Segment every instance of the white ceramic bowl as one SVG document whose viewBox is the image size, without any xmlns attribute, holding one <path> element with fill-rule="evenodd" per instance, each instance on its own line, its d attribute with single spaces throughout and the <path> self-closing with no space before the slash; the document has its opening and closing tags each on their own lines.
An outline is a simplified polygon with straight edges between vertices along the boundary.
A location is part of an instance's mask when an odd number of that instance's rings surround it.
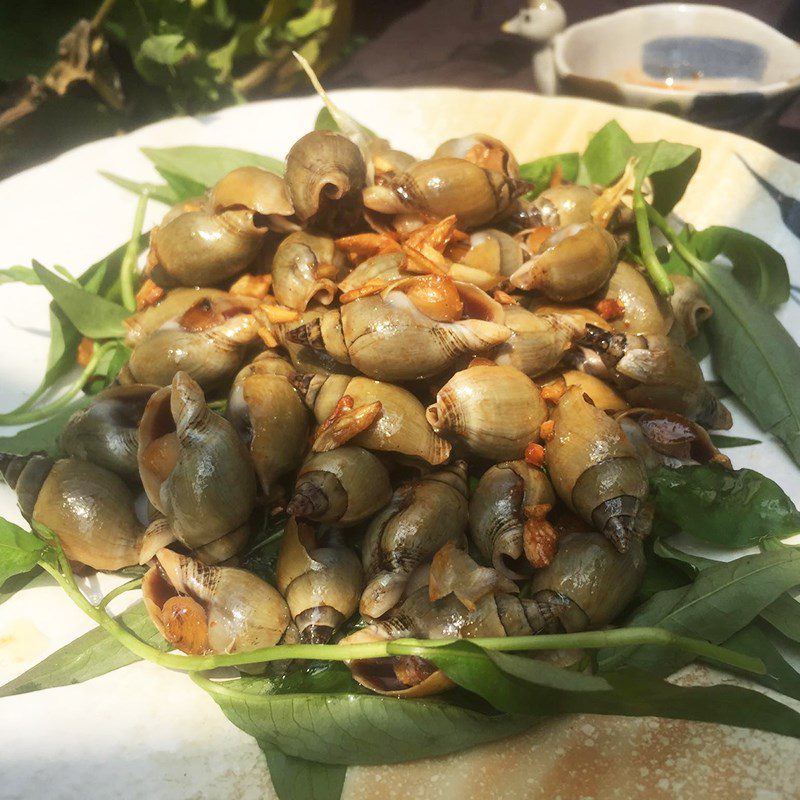
<svg viewBox="0 0 800 800">
<path fill-rule="evenodd" d="M 559 93 L 582 95 L 622 104 L 667 111 L 707 125 L 733 130 L 755 130 L 779 112 L 800 90 L 800 46 L 771 27 L 747 14 L 719 6 L 666 3 L 626 9 L 570 26 L 552 40 L 553 64 Z"/>
</svg>

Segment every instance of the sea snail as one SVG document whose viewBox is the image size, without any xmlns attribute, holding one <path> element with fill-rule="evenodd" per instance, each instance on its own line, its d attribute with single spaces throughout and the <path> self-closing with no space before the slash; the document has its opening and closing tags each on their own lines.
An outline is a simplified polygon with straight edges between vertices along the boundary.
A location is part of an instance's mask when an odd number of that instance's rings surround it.
<svg viewBox="0 0 800 800">
<path fill-rule="evenodd" d="M 276 566 L 276 585 L 286 599 L 290 613 L 299 633 L 300 642 L 323 643 L 329 640 L 335 629 L 349 618 L 357 609 L 362 586 L 362 572 L 360 560 L 353 550 L 345 545 L 340 534 L 332 530 L 322 533 L 304 522 L 291 517 L 286 526 Z"/>
<path fill-rule="evenodd" d="M 618 423 L 586 399 L 579 387 L 573 385 L 562 396 L 552 414 L 553 434 L 546 447 L 546 463 L 551 481 L 557 493 L 565 503 L 588 523 L 609 538 L 621 553 L 629 550 L 635 537 L 636 519 L 648 490 L 648 482 L 642 464 Z"/>
</svg>

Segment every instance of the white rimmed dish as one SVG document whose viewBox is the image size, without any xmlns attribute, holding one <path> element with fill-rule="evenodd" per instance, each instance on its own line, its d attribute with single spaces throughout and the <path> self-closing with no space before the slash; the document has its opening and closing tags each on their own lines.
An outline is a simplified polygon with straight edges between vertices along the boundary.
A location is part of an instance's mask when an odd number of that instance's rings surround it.
<svg viewBox="0 0 800 800">
<path fill-rule="evenodd" d="M 103 799 L 113 796 L 158 800 L 274 797 L 263 759 L 254 741 L 230 724 L 212 701 L 185 676 L 138 663 L 85 684 L 0 700 L 0 798 Z M 495 800 L 523 797 L 705 797 L 708 785 L 729 798 L 794 794 L 800 743 L 778 736 L 686 722 L 582 716 L 548 721 L 528 734 L 452 756 L 400 765 L 351 769 L 344 789 L 347 800 L 410 798 L 430 795 Z M 397 91 L 367 90 L 335 93 L 336 102 L 399 146 L 422 157 L 447 137 L 483 130 L 508 142 L 522 160 L 583 147 L 591 133 L 615 117 L 636 140 L 671 139 L 703 147 L 703 163 L 677 212 L 700 227 L 715 223 L 740 227 L 764 238 L 788 257 L 794 285 L 800 283 L 800 241 L 783 224 L 777 207 L 739 160 L 789 195 L 800 196 L 800 167 L 755 143 L 658 114 L 568 98 L 544 98 L 524 93 L 428 89 Z M 320 105 L 316 97 L 268 102 L 236 108 L 201 119 L 177 119 L 153 125 L 126 136 L 89 144 L 0 184 L 5 236 L 0 243 L 0 264 L 61 263 L 77 273 L 128 237 L 136 199 L 97 175 L 99 168 L 144 181 L 156 176 L 138 148 L 192 144 L 223 145 L 283 156 L 292 142 L 311 127 Z M 0 683 L 4 683 L 92 626 L 58 588 L 41 581 L 0 606 Z M 41 289 L 12 285 L 0 287 L 1 370 L 0 409 L 14 407 L 35 387 L 43 367 L 47 346 L 47 299 Z M 730 451 L 735 466 L 751 466 L 774 478 L 794 498 L 800 497 L 800 473 L 775 441 L 760 433 L 734 402 L 735 434 L 764 440 L 762 445 Z M 791 331 L 800 332 L 800 305 L 788 303 L 778 315 Z M 0 486 L 0 514 L 19 521 L 9 490 Z M 707 680 L 709 671 L 700 667 L 684 680 Z M 157 222 L 164 208 L 151 206 L 147 223 Z M 108 588 L 113 580 L 103 576 L 99 583 Z M 700 776 L 693 794 L 686 786 Z"/>
</svg>

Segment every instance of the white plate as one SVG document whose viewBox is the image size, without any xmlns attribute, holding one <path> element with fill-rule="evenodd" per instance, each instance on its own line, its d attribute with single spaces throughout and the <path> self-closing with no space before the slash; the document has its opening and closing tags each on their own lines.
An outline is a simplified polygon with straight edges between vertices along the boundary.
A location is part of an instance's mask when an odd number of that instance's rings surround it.
<svg viewBox="0 0 800 800">
<path fill-rule="evenodd" d="M 253 740 L 228 723 L 211 700 L 184 676 L 140 663 L 81 685 L 0 700 L 0 798 L 151 798 L 265 798 L 273 795 L 264 762 Z M 443 797 L 712 797 L 780 797 L 796 791 L 792 766 L 800 755 L 800 745 L 782 737 L 690 723 L 574 717 L 550 722 L 533 733 L 455 756 L 388 768 L 360 768 L 349 771 L 345 797 L 416 797 L 433 790 Z M 741 164 L 740 158 L 787 195 L 800 196 L 800 167 L 751 141 L 659 114 L 569 98 L 546 98 L 516 92 L 414 89 L 347 91 L 334 96 L 343 107 L 403 149 L 423 157 L 445 138 L 481 130 L 507 141 L 522 162 L 553 152 L 583 149 L 591 133 L 615 117 L 635 140 L 670 139 L 703 147 L 702 164 L 677 212 L 700 228 L 717 223 L 741 228 L 764 238 L 787 257 L 794 285 L 800 284 L 800 241 L 783 225 L 777 206 Z M 321 103 L 314 97 L 249 104 L 200 119 L 182 118 L 155 124 L 130 134 L 86 145 L 0 183 L 0 206 L 3 216 L 0 265 L 29 264 L 32 256 L 47 265 L 62 264 L 77 274 L 129 237 L 136 199 L 96 174 L 104 169 L 139 181 L 158 178 L 139 148 L 192 144 L 229 146 L 282 156 L 299 136 L 310 130 Z M 0 606 L 0 683 L 4 683 L 92 626 L 58 589 L 42 582 Z M 39 287 L 0 286 L 0 410 L 17 406 L 38 383 L 47 353 L 47 296 Z M 735 466 L 752 466 L 778 481 L 793 498 L 800 498 L 800 472 L 774 440 L 764 436 L 734 402 L 734 433 L 765 440 L 762 445 L 730 451 Z M 795 336 L 800 329 L 800 305 L 790 301 L 778 315 Z M 0 515 L 19 520 L 10 490 L 1 486 Z M 157 222 L 164 208 L 152 203 L 146 224 Z M 713 783 L 685 781 L 688 774 L 714 776 Z"/>
</svg>

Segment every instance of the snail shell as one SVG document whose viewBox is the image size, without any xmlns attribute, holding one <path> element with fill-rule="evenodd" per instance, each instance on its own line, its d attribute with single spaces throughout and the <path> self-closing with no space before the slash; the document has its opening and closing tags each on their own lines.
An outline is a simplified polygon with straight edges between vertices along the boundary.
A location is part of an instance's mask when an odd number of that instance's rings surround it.
<svg viewBox="0 0 800 800">
<path fill-rule="evenodd" d="M 334 300 L 337 286 L 334 279 L 319 275 L 320 269 L 325 265 L 333 268 L 332 275 L 336 279 L 344 264 L 344 256 L 336 248 L 333 240 L 326 237 L 312 235 L 303 231 L 298 231 L 285 238 L 278 247 L 272 262 L 273 292 L 279 303 L 299 311 L 304 311 L 313 300 L 327 306 Z"/>
<path fill-rule="evenodd" d="M 562 185 L 547 188 L 542 191 L 533 202 L 533 207 L 538 210 L 542 225 L 553 228 L 561 228 L 592 221 L 592 207 L 598 197 L 597 193 L 589 187 L 572 184 L 560 184 Z"/>
<path fill-rule="evenodd" d="M 368 377 L 389 381 L 409 381 L 433 376 L 452 364 L 461 354 L 482 352 L 506 340 L 510 332 L 502 323 L 502 307 L 481 290 L 467 284 L 456 283 L 445 277 L 424 276 L 402 280 L 391 285 L 382 296 L 367 296 L 346 304 L 339 309 L 324 312 L 312 323 L 288 333 L 288 337 L 321 349 L 340 362 L 351 364 Z M 463 318 L 460 309 L 453 321 L 444 321 L 434 318 L 440 311 L 449 312 L 438 285 L 420 299 L 414 295 L 415 290 L 425 287 L 427 279 L 434 278 L 450 285 L 456 304 L 470 313 L 470 318 Z M 426 304 L 421 310 L 422 299 Z"/>
<path fill-rule="evenodd" d="M 277 644 L 289 626 L 290 614 L 286 603 L 278 591 L 255 575 L 244 570 L 230 567 L 208 566 L 186 556 L 162 548 L 156 555 L 156 563 L 145 576 L 142 587 L 145 604 L 152 621 L 165 638 L 181 650 L 190 654 L 247 652 Z"/>
<path fill-rule="evenodd" d="M 226 414 L 228 419 L 250 449 L 251 458 L 263 492 L 268 496 L 279 478 L 295 469 L 302 461 L 310 429 L 309 413 L 288 378 L 295 373 L 292 366 L 274 353 L 266 352 L 242 369 L 235 379 L 229 398 Z"/>
<path fill-rule="evenodd" d="M 547 386 L 558 386 L 564 391 L 573 386 L 577 386 L 583 394 L 587 396 L 596 407 L 611 414 L 628 409 L 628 403 L 605 381 L 591 374 L 577 370 L 567 370 L 545 384 Z"/>
<path fill-rule="evenodd" d="M 433 154 L 433 158 L 449 157 L 464 159 L 483 168 L 493 170 L 511 178 L 519 178 L 519 166 L 511 150 L 503 142 L 486 134 L 477 133 L 448 140 L 441 144 Z"/>
<path fill-rule="evenodd" d="M 542 248 L 517 270 L 510 278 L 512 285 L 525 290 L 537 290 L 555 302 L 571 302 L 587 297 L 602 288 L 609 278 L 617 261 L 617 246 L 612 236 L 604 229 L 591 222 L 559 229 L 543 243 Z"/>
<path fill-rule="evenodd" d="M 675 324 L 670 333 L 678 342 L 683 343 L 692 339 L 698 335 L 701 325 L 711 317 L 713 313 L 703 290 L 691 277 L 674 273 L 671 277 L 675 291 L 669 298 L 675 317 Z"/>
<path fill-rule="evenodd" d="M 508 278 L 523 264 L 523 251 L 518 241 L 508 234 L 496 229 L 489 228 L 473 232 L 470 237 L 470 250 L 460 262 L 484 270 L 490 273 L 496 273 Z"/>
<path fill-rule="evenodd" d="M 59 447 L 66 455 L 92 462 L 115 473 L 127 481 L 134 483 L 139 481 L 137 453 L 138 449 L 138 427 L 147 402 L 158 386 L 134 384 L 127 386 L 113 386 L 100 393 L 87 408 L 75 412 L 70 418 L 59 437 Z"/>
<path fill-rule="evenodd" d="M 246 166 L 235 169 L 224 176 L 214 185 L 209 194 L 209 202 L 213 211 L 218 213 L 227 209 L 238 208 L 245 208 L 265 218 L 262 222 L 271 230 L 285 231 L 293 228 L 287 219 L 294 213 L 294 207 L 289 199 L 284 181 L 280 176 L 255 166 Z"/>
<path fill-rule="evenodd" d="M 344 293 L 359 288 L 369 281 L 377 279 L 392 282 L 408 275 L 402 269 L 406 262 L 406 255 L 401 252 L 391 252 L 377 255 L 365 260 L 348 273 L 339 283 L 339 289 Z"/>
<path fill-rule="evenodd" d="M 133 348 L 127 369 L 134 381 L 164 386 L 170 384 L 178 371 L 186 372 L 205 389 L 214 388 L 230 380 L 243 363 L 248 347 L 257 337 L 258 323 L 251 313 L 257 304 L 256 299 L 203 289 L 177 289 L 170 292 L 162 302 L 135 315 L 127 321 L 126 345 Z"/>
<path fill-rule="evenodd" d="M 369 581 L 361 597 L 360 610 L 363 615 L 375 618 L 382 616 L 399 601 L 411 572 L 420 564 L 429 559 L 446 543 L 451 542 L 460 547 L 464 546 L 468 512 L 466 463 L 459 461 L 449 467 L 432 472 L 418 480 L 402 486 L 396 490 L 386 508 L 374 517 L 365 535 L 362 547 L 363 570 Z"/>
<path fill-rule="evenodd" d="M 518 305 L 504 306 L 504 323 L 512 332 L 511 336 L 494 351 L 494 360 L 498 365 L 514 367 L 529 376 L 534 377 L 553 369 L 560 361 L 580 329 L 568 316 L 535 314 Z"/>
<path fill-rule="evenodd" d="M 431 464 L 440 464 L 446 461 L 450 453 L 450 445 L 432 431 L 425 418 L 425 409 L 416 397 L 406 390 L 389 383 L 375 381 L 362 377 L 334 374 L 328 375 L 306 375 L 293 377 L 293 383 L 320 424 L 330 417 L 342 396 L 351 396 L 354 408 L 380 401 L 382 408 L 381 413 L 372 425 L 349 442 L 373 450 L 399 453 L 424 460 Z"/>
<path fill-rule="evenodd" d="M 634 408 L 618 413 L 615 417 L 647 468 L 652 469 L 663 464 L 675 468 L 688 464 L 718 463 L 730 469 L 731 464 L 729 459 L 719 451 L 706 430 L 698 424 L 676 413 L 654 409 Z"/>
<path fill-rule="evenodd" d="M 629 550 L 633 541 L 637 514 L 648 490 L 647 476 L 635 452 L 618 423 L 601 410 L 587 401 L 579 387 L 573 386 L 567 390 L 552 413 L 553 435 L 546 447 L 546 462 L 550 478 L 556 491 L 563 501 L 588 523 L 604 533 L 622 553 Z"/>
<path fill-rule="evenodd" d="M 607 288 L 603 293 L 603 299 L 610 299 L 618 301 L 622 308 L 622 316 L 609 321 L 613 330 L 647 335 L 654 334 L 667 334 L 671 329 L 675 320 L 669 300 L 658 293 L 645 275 L 633 266 L 625 262 L 619 262 L 609 280 Z"/>
<path fill-rule="evenodd" d="M 633 598 L 644 576 L 645 560 L 641 542 L 637 539 L 632 541 L 630 549 L 625 553 L 619 553 L 607 539 L 598 533 L 570 533 L 559 540 L 557 552 L 551 564 L 535 573 L 531 583 L 534 598 L 546 599 L 548 593 L 553 593 L 569 600 L 570 608 L 564 608 L 563 602 L 554 604 L 563 626 L 568 631 L 579 629 L 602 627 L 612 622 L 627 606 Z M 585 622 L 580 622 L 581 616 L 585 617 Z"/>
<path fill-rule="evenodd" d="M 428 586 L 423 586 L 413 593 L 385 619 L 378 620 L 342 640 L 342 644 L 390 640 L 407 637 L 426 638 L 464 638 L 532 635 L 553 629 L 558 622 L 558 594 L 541 592 L 539 598 L 522 598 L 506 593 L 486 594 L 470 609 L 453 594 L 431 602 Z M 355 680 L 376 693 L 397 697 L 419 697 L 438 693 L 452 686 L 452 682 L 431 664 L 419 658 L 403 656 L 389 659 L 360 659 L 347 662 Z"/>
<path fill-rule="evenodd" d="M 175 216 L 151 232 L 150 277 L 161 286 L 213 286 L 236 276 L 252 262 L 260 250 L 267 228 L 252 210 L 244 208 L 234 208 L 216 213 L 205 210 L 190 210 Z"/>
<path fill-rule="evenodd" d="M 95 569 L 112 571 L 137 564 L 144 531 L 134 512 L 134 496 L 123 480 L 115 474 L 93 463 L 75 458 L 67 458 L 56 461 L 40 455 L 20 456 L 1 454 L 0 468 L 9 486 L 16 491 L 20 508 L 24 516 L 50 528 L 57 536 L 67 558 Z"/>
<path fill-rule="evenodd" d="M 633 406 L 649 407 L 673 411 L 695 420 L 705 427 L 713 429 L 729 429 L 732 425 L 732 418 L 728 410 L 706 385 L 700 366 L 689 351 L 669 337 L 661 335 L 631 336 L 619 333 L 611 334 L 587 325 L 584 337 L 579 342 L 604 354 L 606 363 L 613 366 L 612 372 L 626 400 Z"/>
<path fill-rule="evenodd" d="M 359 148 L 345 136 L 332 131 L 314 131 L 300 138 L 292 147 L 287 155 L 285 177 L 286 185 L 297 215 L 301 222 L 325 230 L 338 230 L 349 229 L 359 220 L 361 211 L 361 192 L 366 182 L 366 166 Z"/>
<path fill-rule="evenodd" d="M 472 540 L 483 557 L 490 562 L 498 573 L 512 579 L 521 579 L 532 571 L 523 554 L 523 536 L 525 524 L 524 509 L 543 504 L 554 505 L 555 494 L 549 480 L 541 470 L 520 459 L 495 465 L 485 472 L 474 491 L 469 503 L 469 526 Z"/>
<path fill-rule="evenodd" d="M 478 456 L 494 460 L 510 460 L 522 457 L 527 445 L 539 438 L 539 427 L 547 418 L 547 409 L 537 386 L 523 373 L 514 367 L 478 365 L 454 374 L 436 396 L 436 402 L 428 407 L 425 415 L 436 433 L 449 432 L 460 437 L 471 451 Z"/>
<path fill-rule="evenodd" d="M 319 522 L 327 522 L 341 526 L 353 525 L 371 516 L 388 503 L 392 493 L 388 473 L 378 458 L 369 451 L 361 447 L 347 445 L 325 452 L 312 454 L 301 467 L 295 483 L 294 494 L 286 509 L 290 514 Z"/>
<path fill-rule="evenodd" d="M 441 219 L 454 214 L 457 218 L 459 227 L 468 229 L 485 225 L 506 215 L 518 191 L 517 182 L 496 171 L 480 167 L 464 159 L 449 157 L 441 157 L 418 162 L 405 173 L 380 186 L 370 187 L 364 192 L 364 204 L 371 210 L 387 214 L 399 214 L 415 212 Z"/>
<path fill-rule="evenodd" d="M 309 525 L 290 517 L 284 533 L 276 567 L 276 581 L 278 588 L 285 597 L 293 620 L 298 629 L 301 642 L 323 643 L 329 640 L 334 631 L 356 611 L 362 586 L 362 571 L 359 559 L 336 535 L 329 535 L 326 543 L 320 544 L 319 537 Z"/>
<path fill-rule="evenodd" d="M 171 385 L 156 392 L 148 403 L 140 425 L 138 458 L 141 478 L 147 497 L 155 508 L 165 516 L 177 539 L 188 547 L 196 548 L 209 544 L 243 525 L 248 520 L 255 503 L 256 481 L 247 449 L 229 422 L 209 409 L 199 386 L 186 373 L 178 372 Z"/>
</svg>

